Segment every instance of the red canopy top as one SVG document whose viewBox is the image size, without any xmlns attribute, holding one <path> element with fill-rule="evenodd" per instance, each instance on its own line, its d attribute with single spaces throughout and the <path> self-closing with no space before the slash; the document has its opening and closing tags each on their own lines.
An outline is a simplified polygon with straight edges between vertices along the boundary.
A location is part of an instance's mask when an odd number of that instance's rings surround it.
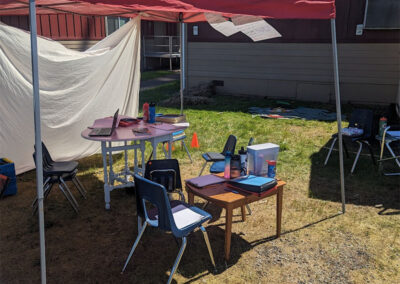
<svg viewBox="0 0 400 284">
<path fill-rule="evenodd" d="M 36 0 L 37 14 L 73 13 L 83 15 L 117 16 L 128 17 L 134 17 L 140 14 L 142 19 L 149 20 L 176 22 L 182 20 L 185 22 L 194 22 L 205 21 L 204 12 L 218 13 L 228 17 L 237 14 L 259 16 L 265 18 L 288 19 L 328 19 L 335 18 L 335 0 L 226 0 L 82 0 L 78 1 L 74 0 Z M 0 0 L 0 16 L 5 15 L 25 15 L 29 14 L 28 8 L 29 0 Z"/>
</svg>

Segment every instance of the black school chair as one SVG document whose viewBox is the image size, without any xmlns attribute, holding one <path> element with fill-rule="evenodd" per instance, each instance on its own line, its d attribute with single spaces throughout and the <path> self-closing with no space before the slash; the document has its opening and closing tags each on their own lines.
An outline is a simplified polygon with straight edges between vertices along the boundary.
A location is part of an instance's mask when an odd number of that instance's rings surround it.
<svg viewBox="0 0 400 284">
<path fill-rule="evenodd" d="M 180 197 L 181 201 L 186 201 L 182 189 L 182 183 L 181 179 L 179 163 L 177 159 L 166 159 L 162 160 L 151 160 L 146 163 L 144 178 L 151 180 L 164 186 L 168 194 L 174 193 L 178 193 Z"/>
<path fill-rule="evenodd" d="M 353 165 L 351 169 L 351 173 L 353 173 L 357 164 L 360 155 L 364 144 L 368 147 L 373 164 L 376 165 L 376 162 L 374 157 L 372 148 L 369 142 L 372 136 L 373 122 L 373 113 L 371 110 L 363 109 L 356 109 L 352 112 L 349 123 L 349 127 L 354 127 L 359 128 L 363 130 L 363 134 L 355 136 L 350 136 L 342 135 L 343 140 L 343 144 L 347 158 L 349 156 L 347 148 L 346 143 L 357 143 L 359 146 Z M 338 138 L 338 133 L 332 135 L 333 141 L 330 148 L 325 160 L 324 165 L 328 163 L 331 153 Z"/>
<path fill-rule="evenodd" d="M 44 199 L 47 198 L 54 184 L 58 183 L 60 189 L 75 211 L 78 213 L 78 204 L 65 182 L 68 181 L 72 181 L 82 196 L 82 197 L 86 199 L 86 191 L 81 183 L 77 177 L 78 167 L 78 162 L 74 161 L 61 162 L 57 162 L 53 160 L 47 148 L 43 142 L 42 144 L 43 175 L 44 181 L 43 187 L 44 195 Z M 33 210 L 33 214 L 35 214 L 37 210 L 38 206 L 38 198 L 36 197 L 32 204 Z M 36 165 L 36 150 L 33 154 L 33 158 Z"/>
</svg>

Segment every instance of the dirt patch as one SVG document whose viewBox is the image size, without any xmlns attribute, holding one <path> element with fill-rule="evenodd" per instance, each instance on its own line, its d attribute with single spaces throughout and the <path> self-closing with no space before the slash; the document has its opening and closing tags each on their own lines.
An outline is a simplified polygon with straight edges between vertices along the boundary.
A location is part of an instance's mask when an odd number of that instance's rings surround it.
<svg viewBox="0 0 400 284">
<path fill-rule="evenodd" d="M 264 267 L 277 266 L 285 271 L 285 280 L 289 281 L 294 279 L 298 279 L 296 283 L 353 283 L 349 274 L 350 271 L 364 269 L 371 267 L 370 257 L 365 246 L 358 244 L 357 240 L 350 236 L 343 239 L 343 242 L 339 242 L 331 243 L 327 246 L 323 246 L 317 243 L 300 240 L 295 241 L 290 238 L 283 238 L 279 245 L 273 245 L 266 247 L 257 248 L 257 258 L 254 264 L 254 268 L 262 275 L 269 272 Z"/>
<path fill-rule="evenodd" d="M 203 105 L 208 105 L 214 102 L 212 98 L 200 96 L 186 96 L 188 95 L 184 96 L 184 106 Z M 167 99 L 160 102 L 159 104 L 163 106 L 172 107 L 176 107 L 180 106 L 180 94 L 178 93 L 173 96 Z"/>
</svg>

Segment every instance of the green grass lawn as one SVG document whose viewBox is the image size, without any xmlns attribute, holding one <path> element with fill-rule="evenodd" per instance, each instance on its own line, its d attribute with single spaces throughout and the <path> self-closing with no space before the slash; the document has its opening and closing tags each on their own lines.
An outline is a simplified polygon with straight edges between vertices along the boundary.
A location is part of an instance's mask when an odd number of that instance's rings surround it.
<svg viewBox="0 0 400 284">
<path fill-rule="evenodd" d="M 172 71 L 162 70 L 158 70 L 156 71 L 150 71 L 142 72 L 141 75 L 141 81 L 145 81 L 169 75 L 174 74 L 174 72 Z"/>
<path fill-rule="evenodd" d="M 336 122 L 293 120 L 266 120 L 246 113 L 249 106 L 275 106 L 275 100 L 216 96 L 213 104 L 184 107 L 190 126 L 186 131 L 188 147 L 194 131 L 198 134 L 200 149 L 190 149 L 194 162 L 190 163 L 185 151 L 177 144 L 172 156 L 180 160 L 182 179 L 198 176 L 203 161 L 200 154 L 209 151 L 221 151 L 229 133 L 238 137 L 237 149 L 246 145 L 251 136 L 258 143 L 272 142 L 281 146 L 276 175 L 287 182 L 283 198 L 282 237 L 274 240 L 275 226 L 275 197 L 251 205 L 253 213 L 242 223 L 239 210 L 234 212 L 231 258 L 228 268 L 223 263 L 224 231 L 224 212 L 212 205 L 206 208 L 214 217 L 206 226 L 218 268 L 216 274 L 212 270 L 202 235 L 198 231 L 189 236 L 186 250 L 174 279 L 179 283 L 400 283 L 400 204 L 399 177 L 382 177 L 373 166 L 368 156 L 362 156 L 354 174 L 349 174 L 354 155 L 345 160 L 347 213 L 341 216 L 338 152 L 334 152 L 327 166 L 323 165 L 331 135 L 337 131 Z M 88 191 L 88 200 L 78 199 L 81 214 L 75 215 L 59 191 L 52 192 L 46 205 L 46 234 L 48 282 L 125 283 L 160 283 L 166 281 L 178 250 L 173 238 L 154 229 L 146 231 L 125 273 L 119 273 L 137 234 L 134 195 L 127 190 L 116 190 L 111 193 L 111 211 L 104 211 L 102 163 L 100 154 L 80 160 L 80 177 Z M 29 205 L 35 194 L 35 172 L 30 172 L 18 177 L 18 197 L 0 200 L 0 258 L 8 263 L 0 267 L 0 283 L 39 282 L 37 217 L 30 217 Z M 141 93 L 140 105 L 145 101 L 161 101 L 179 91 L 179 83 L 175 82 L 156 89 Z M 180 113 L 178 108 L 158 106 L 157 113 Z M 123 159 L 119 153 L 113 156 L 117 168 L 123 168 Z M 298 105 L 323 107 L 334 110 L 332 105 L 292 103 Z M 344 106 L 345 112 L 351 111 L 350 106 Z M 204 202 L 200 199 L 195 199 L 199 206 Z M 151 153 L 147 146 L 146 157 Z"/>
</svg>

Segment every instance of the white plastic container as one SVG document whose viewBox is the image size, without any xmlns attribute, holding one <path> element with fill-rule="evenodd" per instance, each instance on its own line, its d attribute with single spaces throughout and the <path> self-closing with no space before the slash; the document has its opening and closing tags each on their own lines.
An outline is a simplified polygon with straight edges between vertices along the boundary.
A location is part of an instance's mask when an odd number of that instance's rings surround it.
<svg viewBox="0 0 400 284">
<path fill-rule="evenodd" d="M 279 150 L 279 145 L 271 143 L 267 143 L 263 144 L 259 144 L 250 146 L 247 147 L 248 169 L 248 174 L 260 176 L 266 176 L 268 172 L 268 165 L 266 160 L 273 160 L 277 161 Z"/>
</svg>

